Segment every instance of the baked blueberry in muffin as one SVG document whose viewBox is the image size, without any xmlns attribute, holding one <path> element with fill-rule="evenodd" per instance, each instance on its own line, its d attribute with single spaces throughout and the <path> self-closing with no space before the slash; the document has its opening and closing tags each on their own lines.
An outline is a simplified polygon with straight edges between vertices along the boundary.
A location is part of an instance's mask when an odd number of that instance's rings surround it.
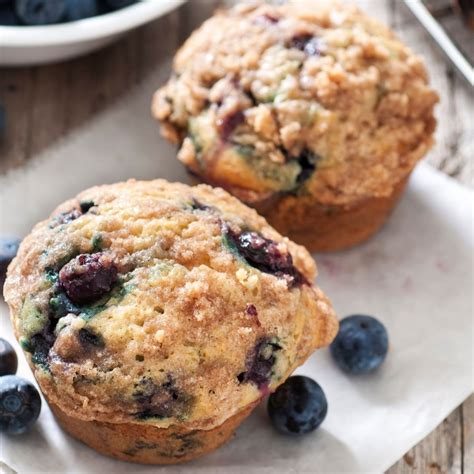
<svg viewBox="0 0 474 474">
<path fill-rule="evenodd" d="M 129 182 L 92 188 L 60 206 L 47 220 L 38 224 L 20 246 L 19 253 L 9 268 L 5 289 L 14 328 L 36 378 L 57 419 L 66 430 L 98 451 L 126 460 L 148 463 L 172 463 L 192 459 L 220 446 L 263 397 L 282 383 L 315 349 L 329 344 L 338 329 L 332 306 L 314 282 L 316 267 L 307 251 L 276 232 L 257 213 L 223 191 L 203 185 L 195 187 L 158 181 Z"/>
<path fill-rule="evenodd" d="M 432 111 L 438 97 L 428 84 L 426 71 L 420 58 L 398 40 L 392 32 L 351 5 L 334 2 L 300 0 L 279 5 L 251 3 L 239 5 L 227 11 L 220 11 L 193 33 L 176 55 L 171 78 L 154 96 L 152 109 L 165 137 L 179 146 L 178 157 L 192 174 L 209 183 L 221 186 L 245 202 L 257 208 L 281 232 L 312 250 L 332 250 L 352 245 L 365 239 L 380 227 L 401 193 L 413 167 L 432 145 L 435 122 Z"/>
</svg>

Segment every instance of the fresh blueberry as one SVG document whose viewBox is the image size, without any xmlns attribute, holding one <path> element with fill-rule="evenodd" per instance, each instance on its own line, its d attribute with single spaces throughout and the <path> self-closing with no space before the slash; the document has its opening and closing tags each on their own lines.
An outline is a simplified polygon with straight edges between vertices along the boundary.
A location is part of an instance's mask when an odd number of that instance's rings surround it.
<svg viewBox="0 0 474 474">
<path fill-rule="evenodd" d="M 67 0 L 15 0 L 15 9 L 18 19 L 24 24 L 30 26 L 52 24 L 59 23 L 64 17 L 66 12 Z"/>
<path fill-rule="evenodd" d="M 78 304 L 89 303 L 97 300 L 110 291 L 117 280 L 117 268 L 108 255 L 100 252 L 92 254 L 82 254 L 73 259 L 62 268 L 59 274 L 59 279 L 60 285 L 70 300 L 74 303 Z"/>
<path fill-rule="evenodd" d="M 67 4 L 66 17 L 68 21 L 74 21 L 98 15 L 100 11 L 98 0 L 67 0 Z"/>
<path fill-rule="evenodd" d="M 8 434 L 15 435 L 24 433 L 29 430 L 39 416 L 41 408 L 41 398 L 36 388 L 28 381 L 14 375 L 8 375 L 0 378 L 0 431 Z"/>
<path fill-rule="evenodd" d="M 18 365 L 18 361 L 17 356 L 13 348 L 9 342 L 2 338 L 0 338 L 0 376 L 15 374 L 17 370 Z"/>
<path fill-rule="evenodd" d="M 375 370 L 381 365 L 385 358 L 388 350 L 388 334 L 383 324 L 373 317 L 365 315 L 353 315 L 347 317 L 340 321 L 340 325 L 339 332 L 335 339 L 330 346 L 330 350 L 333 357 L 338 366 L 347 373 L 356 374 L 362 374 L 371 372 Z"/>
<path fill-rule="evenodd" d="M 325 418 L 328 410 L 327 400 L 324 392 L 318 383 L 308 377 L 302 376 L 292 376 L 285 381 L 268 399 L 268 413 L 274 427 L 279 431 L 285 434 L 294 435 L 300 435 L 308 433 L 319 427 Z"/>
<path fill-rule="evenodd" d="M 17 253 L 20 242 L 20 240 L 16 238 L 6 237 L 0 237 L 0 277 L 6 275 L 7 268 L 10 263 L 16 255 Z"/>
<path fill-rule="evenodd" d="M 138 0 L 105 0 L 105 2 L 110 8 L 114 9 L 114 10 L 123 8 L 130 5 L 134 3 Z"/>
</svg>

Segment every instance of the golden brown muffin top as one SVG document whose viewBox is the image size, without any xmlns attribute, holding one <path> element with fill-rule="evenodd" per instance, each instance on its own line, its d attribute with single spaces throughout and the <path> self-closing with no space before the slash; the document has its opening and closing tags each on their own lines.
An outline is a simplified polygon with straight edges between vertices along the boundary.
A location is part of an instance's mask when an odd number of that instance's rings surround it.
<svg viewBox="0 0 474 474">
<path fill-rule="evenodd" d="M 210 183 L 219 184 L 247 202 L 260 201 L 275 193 L 311 194 L 324 204 L 343 204 L 374 196 L 388 196 L 430 147 L 435 123 L 433 108 L 438 99 L 437 94 L 430 88 L 423 62 L 388 29 L 353 6 L 330 1 L 300 0 L 281 5 L 243 4 L 216 14 L 193 33 L 176 55 L 171 79 L 154 96 L 153 111 L 162 124 L 162 132 L 168 139 L 180 144 L 179 158 L 191 171 Z"/>
<path fill-rule="evenodd" d="M 38 224 L 21 245 L 18 255 L 9 268 L 5 290 L 15 330 L 44 393 L 67 414 L 81 419 L 114 422 L 150 423 L 164 427 L 177 424 L 192 428 L 212 428 L 257 400 L 280 383 L 317 348 L 329 344 L 338 326 L 331 305 L 313 281 L 316 271 L 314 262 L 306 250 L 278 234 L 256 213 L 222 190 L 203 185 L 194 187 L 157 180 L 148 182 L 133 181 L 91 188 L 57 208 L 50 218 Z"/>
</svg>

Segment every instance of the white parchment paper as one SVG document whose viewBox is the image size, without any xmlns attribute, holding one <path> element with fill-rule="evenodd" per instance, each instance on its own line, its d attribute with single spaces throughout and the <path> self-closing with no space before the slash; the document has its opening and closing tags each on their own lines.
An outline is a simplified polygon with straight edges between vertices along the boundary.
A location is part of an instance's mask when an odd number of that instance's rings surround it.
<svg viewBox="0 0 474 474">
<path fill-rule="evenodd" d="M 46 404 L 34 429 L 23 437 L 0 437 L 0 460 L 19 473 L 123 473 L 127 472 L 284 473 L 368 473 L 384 471 L 439 424 L 445 417 L 473 391 L 473 193 L 426 165 L 421 164 L 414 173 L 405 196 L 384 229 L 369 242 L 352 250 L 318 257 L 319 284 L 331 298 L 340 317 L 359 312 L 375 315 L 387 326 L 390 337 L 390 353 L 383 368 L 373 376 L 351 377 L 340 372 L 333 364 L 326 349 L 316 353 L 299 371 L 316 379 L 323 386 L 329 401 L 329 416 L 318 431 L 299 440 L 275 434 L 268 421 L 263 404 L 239 429 L 233 441 L 209 456 L 188 465 L 158 468 L 135 465 L 103 457 L 63 433 L 56 424 Z M 0 178 L 0 233 L 24 236 L 38 220 L 45 218 L 57 204 L 90 185 L 113 182 L 131 177 L 146 179 L 157 177 L 186 181 L 182 167 L 173 159 L 175 150 L 159 138 L 157 126 L 149 116 L 149 101 L 154 88 L 166 79 L 168 68 L 164 62 L 151 77 L 127 98 L 27 165 Z M 5 304 L 0 302 L 1 335 L 12 341 L 20 354 L 19 347 L 13 340 Z M 21 355 L 19 375 L 33 378 Z"/>
</svg>

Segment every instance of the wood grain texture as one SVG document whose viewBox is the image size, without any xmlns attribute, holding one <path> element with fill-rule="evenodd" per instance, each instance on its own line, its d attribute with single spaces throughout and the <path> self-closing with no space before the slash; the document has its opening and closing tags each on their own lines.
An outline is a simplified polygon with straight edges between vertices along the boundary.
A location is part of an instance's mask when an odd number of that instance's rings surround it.
<svg viewBox="0 0 474 474">
<path fill-rule="evenodd" d="M 474 473 L 474 395 L 471 395 L 462 406 L 461 410 L 462 418 L 461 422 L 463 427 L 462 436 L 463 468 L 464 473 Z"/>
<path fill-rule="evenodd" d="M 85 57 L 54 65 L 39 67 L 0 69 L 0 103 L 6 111 L 6 132 L 0 136 L 0 174 L 31 159 L 40 151 L 54 143 L 120 98 L 135 85 L 147 77 L 156 61 L 165 50 L 177 47 L 201 21 L 207 17 L 218 4 L 219 0 L 192 0 L 189 4 L 162 18 L 131 33 L 115 44 Z M 425 57 L 433 85 L 440 92 L 441 102 L 437 109 L 438 125 L 437 144 L 427 158 L 430 163 L 465 184 L 473 187 L 472 156 L 474 137 L 474 98 L 472 92 L 447 63 L 428 35 L 406 9 L 401 0 L 360 0 L 361 7 L 389 24 L 413 49 Z M 427 474 L 444 473 L 461 474 L 474 473 L 474 395 L 457 408 L 434 432 L 407 453 L 387 474 Z"/>
<path fill-rule="evenodd" d="M 360 0 L 362 8 L 389 24 L 401 39 L 411 47 L 414 51 L 422 56 L 426 63 L 431 82 L 440 95 L 440 102 L 436 109 L 436 115 L 438 122 L 436 133 L 436 144 L 426 158 L 429 163 L 470 187 L 474 187 L 474 177 L 472 171 L 472 152 L 474 140 L 474 122 L 473 118 L 474 102 L 474 94 L 465 81 L 457 75 L 454 69 L 445 59 L 441 51 L 407 8 L 402 0 Z M 474 45 L 474 33 L 468 33 L 471 37 Z"/>
<path fill-rule="evenodd" d="M 406 453 L 400 461 L 387 471 L 387 474 L 460 474 L 467 471 L 463 471 L 463 427 L 462 406 L 455 410 L 428 436 L 423 441 Z"/>
</svg>

